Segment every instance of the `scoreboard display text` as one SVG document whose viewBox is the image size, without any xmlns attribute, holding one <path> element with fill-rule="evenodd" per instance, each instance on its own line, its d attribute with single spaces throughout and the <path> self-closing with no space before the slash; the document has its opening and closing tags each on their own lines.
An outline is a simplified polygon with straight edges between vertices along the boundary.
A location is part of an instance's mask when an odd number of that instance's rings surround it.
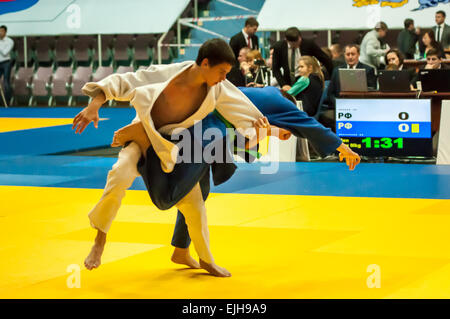
<svg viewBox="0 0 450 319">
<path fill-rule="evenodd" d="M 336 99 L 336 132 L 343 142 L 359 154 L 366 156 L 423 156 L 428 157 L 432 156 L 431 123 L 431 101 L 423 99 Z"/>
</svg>

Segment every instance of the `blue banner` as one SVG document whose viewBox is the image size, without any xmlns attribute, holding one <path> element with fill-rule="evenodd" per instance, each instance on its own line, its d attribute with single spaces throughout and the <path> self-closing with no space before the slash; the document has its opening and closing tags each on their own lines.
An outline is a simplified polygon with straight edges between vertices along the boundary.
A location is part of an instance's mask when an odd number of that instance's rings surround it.
<svg viewBox="0 0 450 319">
<path fill-rule="evenodd" d="M 336 121 L 336 131 L 338 136 L 343 137 L 392 137 L 415 138 L 431 138 L 431 122 L 384 122 L 348 121 Z"/>
</svg>

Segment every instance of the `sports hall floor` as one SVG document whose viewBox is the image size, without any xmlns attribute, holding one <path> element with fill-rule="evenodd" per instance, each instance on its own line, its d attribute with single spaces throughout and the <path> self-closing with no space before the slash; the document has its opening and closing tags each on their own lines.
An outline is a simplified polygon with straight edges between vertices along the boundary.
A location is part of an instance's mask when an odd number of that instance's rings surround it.
<svg viewBox="0 0 450 319">
<path fill-rule="evenodd" d="M 95 233 L 89 225 L 87 214 L 101 195 L 108 170 L 116 160 L 112 157 L 68 155 L 80 150 L 108 145 L 114 130 L 130 122 L 134 115 L 133 109 L 102 109 L 100 115 L 102 119 L 97 130 L 91 126 L 81 135 L 74 135 L 70 123 L 79 108 L 1 108 L 0 113 L 0 241 L 0 298 L 313 298 L 450 298 L 450 167 L 414 164 L 382 164 L 362 163 L 351 173 L 343 163 L 281 163 L 277 175 L 259 175 L 262 164 L 240 164 L 236 175 L 227 183 L 214 189 L 207 203 L 212 251 L 218 264 L 227 268 L 232 274 L 232 278 L 218 278 L 207 275 L 204 271 L 188 269 L 170 262 L 171 250 L 170 241 L 176 216 L 175 209 L 161 213 L 152 205 L 141 179 L 137 179 L 128 193 L 109 234 L 101 268 L 92 271 L 84 270 L 83 261 L 90 249 Z M 72 278 L 79 278 L 80 288 L 68 288 Z"/>
</svg>

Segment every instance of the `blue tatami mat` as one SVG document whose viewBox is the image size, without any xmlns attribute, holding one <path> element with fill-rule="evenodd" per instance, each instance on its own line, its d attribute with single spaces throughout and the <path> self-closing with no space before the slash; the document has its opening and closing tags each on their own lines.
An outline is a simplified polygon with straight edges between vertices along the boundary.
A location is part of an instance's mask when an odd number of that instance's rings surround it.
<svg viewBox="0 0 450 319">
<path fill-rule="evenodd" d="M 278 171 L 273 174 L 260 174 L 261 167 L 268 165 L 259 163 L 255 164 L 239 163 L 235 175 L 227 182 L 217 187 L 212 186 L 212 192 L 221 193 L 266 194 L 367 197 L 450 199 L 450 166 L 446 166 L 410 164 L 381 164 L 365 163 L 358 165 L 355 171 L 349 171 L 344 163 L 279 163 Z M 0 185 L 61 187 L 76 188 L 104 188 L 108 171 L 115 162 L 116 158 L 109 158 L 77 156 L 3 156 L 0 159 Z M 137 178 L 131 188 L 135 190 L 145 190 L 145 186 L 141 178 Z"/>
</svg>

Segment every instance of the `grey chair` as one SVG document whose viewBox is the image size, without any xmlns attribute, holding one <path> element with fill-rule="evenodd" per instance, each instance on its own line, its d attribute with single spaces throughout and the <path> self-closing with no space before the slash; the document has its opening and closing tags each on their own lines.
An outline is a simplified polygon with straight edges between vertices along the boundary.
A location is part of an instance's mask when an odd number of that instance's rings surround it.
<svg viewBox="0 0 450 319">
<path fill-rule="evenodd" d="M 73 47 L 73 51 L 74 61 L 76 66 L 87 66 L 91 65 L 91 52 L 93 53 L 95 52 L 94 48 L 96 44 L 96 40 L 95 40 L 94 36 L 86 35 L 79 35 L 75 41 L 74 39 Z"/>
<path fill-rule="evenodd" d="M 30 88 L 33 76 L 33 68 L 31 67 L 26 68 L 21 66 L 16 73 L 12 81 L 13 103 L 18 104 L 20 100 L 20 97 L 26 97 L 27 102 L 31 95 Z"/>
<path fill-rule="evenodd" d="M 134 43 L 134 35 L 117 35 L 114 44 L 114 52 L 113 56 L 114 62 L 114 68 L 120 65 L 124 65 L 128 66 L 131 65 L 133 58 L 132 58 Z"/>
<path fill-rule="evenodd" d="M 52 66 L 53 62 L 54 54 L 54 45 L 55 41 L 54 37 L 46 36 L 48 37 L 41 37 L 37 40 L 36 41 L 35 45 L 36 49 L 36 58 L 38 66 L 44 66 L 42 67 Z"/>
<path fill-rule="evenodd" d="M 68 89 L 71 83 L 72 79 L 72 67 L 58 67 L 52 78 L 50 85 L 50 94 L 49 105 L 51 106 L 56 101 L 56 97 L 68 97 L 69 93 Z"/>
<path fill-rule="evenodd" d="M 76 69 L 74 76 L 73 74 L 72 82 L 70 86 L 71 91 L 70 96 L 68 103 L 69 107 L 73 104 L 73 100 L 77 101 L 79 97 L 84 97 L 84 95 L 82 91 L 82 88 L 85 84 L 91 80 L 93 71 L 91 66 L 86 67 L 82 66 L 81 66 Z"/>
<path fill-rule="evenodd" d="M 125 73 L 130 72 L 134 72 L 134 68 L 131 66 L 119 66 L 116 71 L 116 73 L 122 74 Z"/>
<path fill-rule="evenodd" d="M 154 35 L 150 34 L 150 35 L 145 34 L 136 36 L 134 48 L 134 62 L 136 67 L 144 66 L 148 66 L 151 64 L 153 56 L 153 48 L 156 41 Z"/>
<path fill-rule="evenodd" d="M 111 67 L 107 67 L 101 66 L 99 67 L 98 67 L 93 76 L 92 80 L 93 82 L 97 82 L 112 74 L 113 74 L 113 68 Z"/>
<path fill-rule="evenodd" d="M 59 66 L 71 66 L 72 64 L 72 50 L 73 40 L 74 40 L 73 36 L 60 36 L 57 40 L 55 46 L 55 59 L 58 67 Z"/>
<path fill-rule="evenodd" d="M 37 97 L 49 97 L 49 86 L 52 76 L 53 70 L 52 72 L 52 67 L 39 67 L 37 71 L 34 75 L 32 79 L 31 88 L 31 95 L 29 105 L 34 105 L 37 101 Z"/>
</svg>

